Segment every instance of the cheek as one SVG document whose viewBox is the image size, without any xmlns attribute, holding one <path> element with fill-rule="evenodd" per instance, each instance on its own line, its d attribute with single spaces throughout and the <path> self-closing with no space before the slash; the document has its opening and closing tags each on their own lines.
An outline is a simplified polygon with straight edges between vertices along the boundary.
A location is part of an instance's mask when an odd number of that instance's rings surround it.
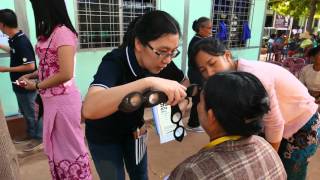
<svg viewBox="0 0 320 180">
<path fill-rule="evenodd" d="M 223 63 L 219 63 L 216 67 L 217 72 L 223 72 L 229 70 L 229 66 L 231 66 L 226 62 L 221 62 Z"/>
</svg>

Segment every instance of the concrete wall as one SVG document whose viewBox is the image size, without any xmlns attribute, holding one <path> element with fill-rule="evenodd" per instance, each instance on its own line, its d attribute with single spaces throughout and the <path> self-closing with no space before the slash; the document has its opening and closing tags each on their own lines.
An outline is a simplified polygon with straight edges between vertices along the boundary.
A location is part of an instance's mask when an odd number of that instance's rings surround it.
<svg viewBox="0 0 320 180">
<path fill-rule="evenodd" d="M 163 0 L 157 1 L 158 9 L 166 11 L 176 18 L 180 24 L 183 35 L 179 49 L 183 52 L 187 52 L 182 48 L 187 46 L 194 33 L 191 27 L 193 21 L 201 16 L 211 17 L 211 10 L 212 0 Z M 111 49 L 101 48 L 103 49 L 83 50 L 79 50 L 77 55 L 76 78 L 77 84 L 81 91 L 83 96 L 84 96 L 95 72 L 104 54 Z M 254 60 L 258 60 L 260 42 L 265 11 L 266 0 L 255 0 L 254 11 L 251 12 L 250 25 L 252 33 L 252 37 L 248 44 L 248 48 L 236 49 L 232 49 L 233 53 L 236 58 L 245 58 Z M 11 84 L 8 73 L 0 73 L 0 96 L 3 101 L 4 109 L 6 115 L 12 115 L 17 113 L 18 109 L 15 96 L 11 88 Z M 29 34 L 32 44 L 36 43 L 35 27 L 33 11 L 29 0 L 25 0 L 27 17 Z M 68 11 L 71 21 L 75 24 L 77 20 L 75 12 L 75 0 L 66 0 Z M 1 0 L 0 9 L 6 8 L 15 9 L 14 0 Z M 186 65 L 185 61 L 187 61 L 186 57 L 183 53 L 173 60 L 180 67 L 182 65 Z M 9 66 L 9 57 L 4 57 L 0 52 L 0 66 L 2 65 Z M 187 67 L 181 67 L 184 69 Z"/>
</svg>

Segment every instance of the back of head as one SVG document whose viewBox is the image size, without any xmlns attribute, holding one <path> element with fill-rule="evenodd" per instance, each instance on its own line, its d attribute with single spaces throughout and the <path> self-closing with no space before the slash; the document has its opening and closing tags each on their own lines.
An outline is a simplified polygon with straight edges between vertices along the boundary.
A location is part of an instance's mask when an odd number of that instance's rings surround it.
<svg viewBox="0 0 320 180">
<path fill-rule="evenodd" d="M 206 17 L 200 17 L 200 18 L 194 21 L 192 25 L 192 29 L 197 33 L 199 33 L 200 26 L 201 27 L 205 25 L 205 23 L 210 22 L 210 19 Z"/>
<path fill-rule="evenodd" d="M 276 36 L 276 34 L 271 34 L 270 37 L 272 39 L 274 39 Z"/>
<path fill-rule="evenodd" d="M 315 47 L 309 50 L 307 56 L 310 57 L 314 57 L 318 54 L 320 54 L 320 46 L 316 46 L 318 47 Z"/>
<path fill-rule="evenodd" d="M 192 62 L 196 62 L 195 59 L 196 55 L 201 51 L 203 51 L 211 55 L 216 56 L 221 56 L 225 54 L 225 53 L 228 49 L 224 44 L 223 42 L 213 37 L 207 37 L 209 38 L 204 38 L 194 44 L 193 48 L 191 50 L 190 57 L 192 60 Z"/>
<path fill-rule="evenodd" d="M 29 0 L 31 1 L 34 13 L 36 28 L 36 34 L 38 38 L 43 37 L 46 39 L 50 36 L 56 26 L 63 25 L 67 27 L 76 34 L 77 34 L 75 28 L 74 28 L 68 15 L 66 6 L 64 0 Z"/>
<path fill-rule="evenodd" d="M 212 109 L 216 118 L 216 119 L 228 135 L 233 135 L 248 136 L 259 133 L 262 129 L 262 118 L 269 110 L 269 101 L 267 93 L 261 82 L 252 74 L 245 72 L 221 72 L 223 73 L 218 73 L 209 78 L 204 88 L 204 95 L 206 107 L 208 109 Z"/>
<path fill-rule="evenodd" d="M 177 34 L 181 35 L 180 27 L 177 21 L 169 14 L 163 11 L 158 10 L 152 11 L 151 11 L 136 19 L 136 22 L 131 23 L 127 30 L 126 35 L 126 39 L 124 39 L 124 43 L 120 46 L 123 47 L 128 45 L 134 47 L 134 41 L 136 37 L 143 45 L 147 45 L 148 43 L 149 42 L 157 39 L 164 35 L 171 34 Z"/>
<path fill-rule="evenodd" d="M 18 27 L 17 18 L 17 17 L 13 10 L 9 9 L 1 9 L 0 12 L 0 22 L 4 24 L 4 25 L 9 27 L 12 28 L 16 28 Z"/>
</svg>

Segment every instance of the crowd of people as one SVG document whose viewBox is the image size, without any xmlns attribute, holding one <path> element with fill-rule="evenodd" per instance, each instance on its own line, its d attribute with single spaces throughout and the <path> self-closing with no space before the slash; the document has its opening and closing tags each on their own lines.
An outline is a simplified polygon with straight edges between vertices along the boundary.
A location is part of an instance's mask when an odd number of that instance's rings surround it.
<svg viewBox="0 0 320 180">
<path fill-rule="evenodd" d="M 64 0 L 45 0 L 41 1 L 31 0 L 35 20 L 37 41 L 35 52 L 28 38 L 18 29 L 16 15 L 12 10 L 6 9 L 0 10 L 0 30 L 9 36 L 9 48 L 0 44 L 0 48 L 10 53 L 11 67 L 0 67 L 0 72 L 9 72 L 20 110 L 26 120 L 28 137 L 22 141 L 33 139 L 26 147 L 26 152 L 36 148 L 43 143 L 44 151 L 48 158 L 52 179 L 92 179 L 89 150 L 100 179 L 124 180 L 126 170 L 131 180 L 148 180 L 148 163 L 147 150 L 142 155 L 141 160 L 137 161 L 137 146 L 147 148 L 146 137 L 148 133 L 143 117 L 144 111 L 143 106 L 133 112 L 128 113 L 119 110 L 119 105 L 129 92 L 142 92 L 152 89 L 166 93 L 168 105 L 175 106 L 185 101 L 187 87 L 191 84 L 197 84 L 202 87 L 202 91 L 193 97 L 191 111 L 187 129 L 197 132 L 205 132 L 211 141 L 197 153 L 183 161 L 168 175 L 167 179 L 239 179 L 302 179 L 306 178 L 309 158 L 313 156 L 317 150 L 320 125 L 318 110 L 320 91 L 318 80 L 320 56 L 319 46 L 310 50 L 308 54 L 314 63 L 302 69 L 300 80 L 284 68 L 270 63 L 232 58 L 232 54 L 225 44 L 212 36 L 212 24 L 209 18 L 202 17 L 194 21 L 192 26 L 195 34 L 188 47 L 188 77 L 171 61 L 181 53 L 178 49 L 181 36 L 181 29 L 176 19 L 166 12 L 157 10 L 146 13 L 131 22 L 120 46 L 107 53 L 102 59 L 90 85 L 83 102 L 75 82 L 74 77 L 78 35 L 69 18 Z M 81 128 L 81 118 L 85 119 L 85 136 L 88 143 L 87 148 Z M 43 108 L 35 109 L 36 94 L 40 95 L 39 105 Z M 273 47 L 284 42 L 280 37 L 272 42 Z M 39 57 L 39 67 L 36 63 L 35 54 Z"/>
<path fill-rule="evenodd" d="M 267 61 L 278 61 L 276 62 L 282 61 L 288 57 L 301 57 L 306 58 L 308 57 L 308 53 L 311 48 L 317 47 L 320 43 L 320 38 L 317 32 L 311 34 L 307 31 L 299 33 L 297 32 L 294 34 L 293 32 L 290 36 L 285 33 L 279 30 L 277 34 L 271 34 L 266 44 L 267 46 L 267 51 L 268 55 L 267 57 Z"/>
</svg>

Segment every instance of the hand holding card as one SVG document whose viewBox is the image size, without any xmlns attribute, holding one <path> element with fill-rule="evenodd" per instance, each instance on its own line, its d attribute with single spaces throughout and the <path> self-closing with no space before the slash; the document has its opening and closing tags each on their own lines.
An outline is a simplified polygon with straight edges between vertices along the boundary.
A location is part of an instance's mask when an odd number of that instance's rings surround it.
<svg viewBox="0 0 320 180">
<path fill-rule="evenodd" d="M 12 83 L 17 85 L 21 87 L 23 87 L 27 85 L 28 84 L 24 81 L 22 80 L 18 81 L 20 80 L 17 80 L 13 82 Z"/>
</svg>

